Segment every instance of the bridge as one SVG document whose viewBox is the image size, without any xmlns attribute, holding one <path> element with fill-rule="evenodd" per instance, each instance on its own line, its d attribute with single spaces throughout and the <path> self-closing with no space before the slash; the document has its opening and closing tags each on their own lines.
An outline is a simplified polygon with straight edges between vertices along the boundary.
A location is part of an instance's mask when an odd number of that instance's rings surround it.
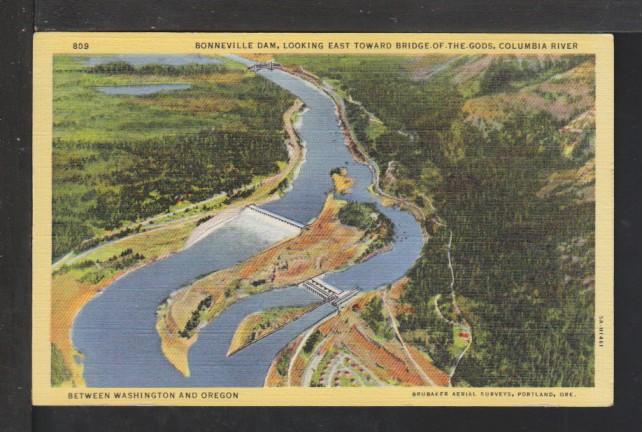
<svg viewBox="0 0 642 432">
<path fill-rule="evenodd" d="M 262 69 L 274 70 L 275 69 L 281 69 L 282 65 L 278 63 L 270 61 L 271 62 L 268 62 L 256 63 L 250 66 L 248 66 L 248 70 L 250 70 L 256 72 Z"/>
<path fill-rule="evenodd" d="M 355 296 L 360 292 L 362 292 L 358 289 L 351 289 L 353 290 L 343 291 L 335 300 L 331 301 L 331 304 L 339 309 L 339 308 L 349 300 Z"/>
<path fill-rule="evenodd" d="M 279 222 L 287 224 L 300 230 L 306 229 L 306 225 L 269 211 L 256 206 L 257 205 L 250 205 L 245 208 L 247 209 L 260 214 L 268 217 Z"/>
</svg>

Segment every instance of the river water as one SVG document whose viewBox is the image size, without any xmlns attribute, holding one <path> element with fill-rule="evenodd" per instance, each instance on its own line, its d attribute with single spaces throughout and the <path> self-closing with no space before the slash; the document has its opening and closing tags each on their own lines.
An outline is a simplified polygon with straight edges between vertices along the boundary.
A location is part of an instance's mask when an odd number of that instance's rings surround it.
<svg viewBox="0 0 642 432">
<path fill-rule="evenodd" d="M 292 287 L 271 291 L 240 300 L 203 329 L 189 354 L 191 377 L 184 377 L 170 365 L 161 352 L 160 341 L 155 329 L 155 312 L 159 304 L 174 291 L 208 273 L 231 266 L 248 258 L 288 235 L 274 228 L 258 231 L 242 215 L 189 248 L 131 273 L 113 283 L 84 307 L 76 319 L 72 331 L 73 344 L 83 353 L 84 375 L 87 385 L 93 387 L 262 386 L 271 361 L 282 347 L 307 328 L 335 311 L 331 305 L 324 304 L 269 336 L 228 358 L 225 354 L 238 323 L 248 314 L 276 306 L 303 305 L 320 300 L 302 288 Z M 342 289 L 356 288 L 367 290 L 378 288 L 399 278 L 410 268 L 419 255 L 423 242 L 420 227 L 410 214 L 397 209 L 381 207 L 367 189 L 373 178 L 368 167 L 354 161 L 345 143 L 334 104 L 327 95 L 302 79 L 278 70 L 260 70 L 259 74 L 300 98 L 307 106 L 297 130 L 306 148 L 306 159 L 290 190 L 280 200 L 264 205 L 265 209 L 303 223 L 313 220 L 319 213 L 332 184 L 329 173 L 332 168 L 344 165 L 355 182 L 352 192 L 341 199 L 375 203 L 381 211 L 393 221 L 395 228 L 395 239 L 393 249 L 340 272 L 325 275 L 322 279 Z M 247 65 L 253 63 L 240 57 L 232 58 Z"/>
</svg>

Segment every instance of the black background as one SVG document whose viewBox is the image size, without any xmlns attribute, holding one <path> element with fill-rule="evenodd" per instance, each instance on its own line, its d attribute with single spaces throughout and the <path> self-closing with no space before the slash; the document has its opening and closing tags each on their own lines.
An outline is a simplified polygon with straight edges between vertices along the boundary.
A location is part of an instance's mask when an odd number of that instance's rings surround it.
<svg viewBox="0 0 642 432">
<path fill-rule="evenodd" d="M 112 31 L 116 30 L 215 31 L 287 31 L 370 32 L 555 32 L 641 31 L 641 2 L 634 0 L 448 0 L 419 1 L 415 0 L 227 0 L 72 0 L 36 0 L 36 25 L 38 30 L 95 30 Z"/>
<path fill-rule="evenodd" d="M 640 230 L 642 215 L 642 109 L 642 35 L 631 33 L 642 30 L 642 2 L 629 0 L 613 1 L 544 0 L 540 1 L 474 0 L 410 1 L 354 1 L 347 4 L 338 1 L 206 0 L 189 1 L 147 0 L 38 0 L 34 3 L 10 0 L 0 7 L 0 252 L 0 431 L 136 431 L 140 430 L 205 431 L 364 431 L 415 430 L 448 432 L 505 430 L 568 431 L 575 430 L 616 432 L 641 429 L 642 385 L 642 316 Z M 30 407 L 31 301 L 31 57 L 33 29 L 41 31 L 272 31 L 423 32 L 615 32 L 616 213 L 615 218 L 616 253 L 615 278 L 616 365 L 615 407 L 597 409 L 465 408 L 88 408 Z"/>
</svg>

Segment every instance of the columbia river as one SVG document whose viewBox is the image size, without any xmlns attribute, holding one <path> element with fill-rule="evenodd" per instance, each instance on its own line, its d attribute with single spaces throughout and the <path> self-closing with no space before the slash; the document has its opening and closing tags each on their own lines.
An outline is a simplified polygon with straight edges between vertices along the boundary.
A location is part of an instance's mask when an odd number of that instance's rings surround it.
<svg viewBox="0 0 642 432">
<path fill-rule="evenodd" d="M 227 309 L 201 331 L 198 340 L 189 353 L 191 377 L 184 377 L 163 356 L 155 327 L 157 306 L 173 292 L 204 275 L 243 261 L 282 239 L 284 234 L 269 229 L 259 230 L 241 215 L 188 248 L 130 273 L 113 283 L 84 307 L 75 320 L 71 335 L 74 345 L 83 354 L 84 378 L 89 387 L 218 387 L 261 386 L 271 362 L 280 349 L 299 334 L 336 309 L 329 304 L 324 304 L 231 357 L 225 355 L 238 324 L 249 314 L 272 307 L 290 305 L 303 305 L 318 301 L 317 297 L 299 287 L 288 287 L 244 298 Z M 265 209 L 301 223 L 308 223 L 319 214 L 328 192 L 333 189 L 329 171 L 336 167 L 345 167 L 355 182 L 351 193 L 340 198 L 363 202 L 373 202 L 394 223 L 395 237 L 392 249 L 343 271 L 324 275 L 323 279 L 341 289 L 372 290 L 393 282 L 405 274 L 419 256 L 423 243 L 421 228 L 411 214 L 396 208 L 382 206 L 367 188 L 374 181 L 369 167 L 355 161 L 346 145 L 335 104 L 327 94 L 300 78 L 280 70 L 259 70 L 259 75 L 285 89 L 303 101 L 306 107 L 297 129 L 306 151 L 306 157 L 289 191 L 280 199 L 264 205 Z M 254 62 L 231 55 L 234 60 L 249 66 Z"/>
</svg>

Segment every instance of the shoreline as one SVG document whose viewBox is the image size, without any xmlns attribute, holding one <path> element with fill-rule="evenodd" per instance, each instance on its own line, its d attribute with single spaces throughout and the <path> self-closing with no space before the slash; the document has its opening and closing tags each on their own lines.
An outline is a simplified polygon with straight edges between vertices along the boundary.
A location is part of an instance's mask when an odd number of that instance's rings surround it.
<svg viewBox="0 0 642 432">
<path fill-rule="evenodd" d="M 380 169 L 376 163 L 368 156 L 366 151 L 356 138 L 348 120 L 346 116 L 343 99 L 325 82 L 321 78 L 299 66 L 298 70 L 291 68 L 283 67 L 283 70 L 296 76 L 304 80 L 325 94 L 332 100 L 346 140 L 346 145 L 356 161 L 368 166 L 373 175 L 371 186 L 374 193 L 378 195 L 382 204 L 384 199 L 391 200 L 402 209 L 408 210 L 419 224 L 425 243 L 430 237 L 425 226 L 426 217 L 421 209 L 415 205 L 402 198 L 389 194 L 381 189 L 380 184 Z"/>
<path fill-rule="evenodd" d="M 284 321 L 279 325 L 271 328 L 269 332 L 265 332 L 259 337 L 233 349 L 232 348 L 235 343 L 235 338 L 237 338 L 237 333 L 244 330 L 241 326 L 246 325 L 246 320 L 265 312 L 270 309 L 258 311 L 246 316 L 238 325 L 226 354 L 228 358 L 269 336 L 289 324 L 299 319 L 307 313 L 311 312 L 325 303 L 319 302 L 310 304 L 314 307 L 311 307 L 302 314 L 297 316 L 293 319 Z"/>
<path fill-rule="evenodd" d="M 75 347 L 73 343 L 73 325 L 77 317 L 85 306 L 94 299 L 101 295 L 109 286 L 128 275 L 138 270 L 147 265 L 164 259 L 172 254 L 170 253 L 154 258 L 148 262 L 139 264 L 127 269 L 120 273 L 116 273 L 110 278 L 92 287 L 90 291 L 79 295 L 80 300 L 77 302 L 72 302 L 68 304 L 68 309 L 73 309 L 70 315 L 70 325 L 68 331 L 68 338 L 69 348 L 62 341 L 54 342 L 55 337 L 51 337 L 51 343 L 56 345 L 61 352 L 62 356 L 66 360 L 66 348 L 71 349 L 71 360 L 68 365 L 65 361 L 65 365 L 69 370 L 72 375 L 71 382 L 71 387 L 84 387 L 85 383 L 83 374 L 84 366 L 82 362 L 76 361 L 76 358 L 83 358 L 84 354 Z M 51 331 L 52 335 L 57 332 L 52 327 Z M 60 386 L 67 387 L 66 382 Z"/>
<path fill-rule="evenodd" d="M 355 227 L 341 224 L 337 216 L 340 208 L 347 202 L 334 198 L 334 193 L 329 193 L 319 218 L 297 236 L 283 240 L 234 266 L 219 270 L 173 293 L 158 315 L 156 328 L 161 338 L 161 348 L 167 359 L 183 374 L 189 371 L 188 354 L 190 348 L 200 335 L 199 330 L 211 322 L 226 309 L 240 299 L 243 294 L 252 295 L 296 285 L 310 279 L 332 271 L 339 271 L 355 263 L 376 237 L 365 236 L 365 232 Z M 196 309 L 206 295 L 213 296 L 213 304 L 192 332 L 186 336 L 177 331 L 184 327 L 192 312 Z M 258 290 L 226 296 L 222 294 L 235 279 L 247 279 L 247 275 L 267 281 Z M 283 267 L 270 279 L 269 272 L 282 259 L 291 265 Z"/>
<path fill-rule="evenodd" d="M 234 218 L 233 210 L 239 210 L 244 203 L 262 204 L 278 198 L 280 192 L 273 189 L 285 179 L 295 178 L 303 161 L 304 148 L 294 126 L 295 114 L 300 112 L 301 108 L 306 106 L 297 98 L 294 103 L 283 115 L 285 129 L 288 135 L 288 153 L 291 156 L 285 168 L 278 174 L 260 182 L 255 191 L 249 198 L 242 199 L 218 211 L 212 219 L 203 223 L 204 227 L 195 239 L 193 237 L 195 229 L 190 233 L 187 241 L 182 248 L 171 253 L 179 252 L 201 240 Z M 389 199 L 403 208 L 409 210 L 419 222 L 419 216 L 406 206 L 404 200 L 387 194 L 379 188 L 379 169 L 375 162 L 368 158 L 357 142 L 347 121 L 341 99 L 337 100 L 338 96 L 334 95 L 331 89 L 319 85 L 308 76 L 303 75 L 303 79 L 318 90 L 326 94 L 334 103 L 336 116 L 339 120 L 344 134 L 346 145 L 355 160 L 368 166 L 373 175 L 372 182 L 372 189 L 381 199 Z M 168 224 L 184 224 L 187 219 L 179 219 Z M 98 294 L 107 287 L 116 280 L 111 280 Z M 377 253 L 370 254 L 367 259 L 384 251 L 377 251 Z M 425 234 L 424 225 L 420 223 L 421 231 Z M 263 197 L 259 200 L 251 200 L 257 196 Z M 195 220 L 203 214 L 190 217 Z M 86 303 L 83 303 L 78 310 L 79 312 Z M 222 305 L 225 310 L 230 305 Z M 124 240 L 130 237 L 125 237 L 116 241 Z M 86 302 L 94 298 L 93 294 Z M 301 74 L 293 73 L 300 78 Z M 135 270 L 130 269 L 125 274 Z M 193 337 L 192 343 L 197 340 Z M 300 117 L 295 120 L 300 122 Z"/>
<path fill-rule="evenodd" d="M 336 93 L 333 88 L 319 77 L 299 66 L 300 73 L 294 71 L 290 72 L 307 81 L 325 93 L 332 99 L 335 104 L 336 110 L 346 137 L 346 144 L 356 160 L 367 165 L 373 174 L 373 179 L 371 191 L 378 195 L 382 204 L 384 199 L 390 200 L 397 204 L 402 209 L 408 210 L 413 216 L 420 226 L 424 242 L 424 244 L 430 239 L 430 235 L 427 231 L 425 224 L 427 219 L 422 209 L 421 209 L 413 203 L 409 203 L 406 199 L 391 195 L 382 190 L 380 184 L 380 167 L 368 155 L 366 151 L 355 135 L 346 116 L 343 98 Z M 472 344 L 472 336 L 466 347 L 458 357 L 452 370 L 448 375 L 448 387 L 452 386 L 451 380 L 459 363 Z M 453 304 L 457 306 L 455 299 L 456 294 L 453 288 L 452 292 Z M 415 364 L 414 357 L 409 351 L 408 354 Z M 449 246 L 449 266 L 452 271 L 450 264 L 450 243 Z M 425 373 L 425 369 L 417 366 L 418 369 Z M 464 318 L 464 322 L 470 329 L 470 325 Z M 403 280 L 406 276 L 404 276 L 394 283 Z M 409 345 L 416 350 L 418 349 L 412 344 Z M 398 339 L 403 343 L 400 334 Z M 430 364 L 436 368 L 432 361 Z"/>
<path fill-rule="evenodd" d="M 248 197 L 234 202 L 222 209 L 217 209 L 211 220 L 219 222 L 219 226 L 211 227 L 190 242 L 190 237 L 197 227 L 189 232 L 183 244 L 175 250 L 152 258 L 138 265 L 125 269 L 120 273 L 116 273 L 111 277 L 96 284 L 87 286 L 81 283 L 78 288 L 79 292 L 72 296 L 65 312 L 66 317 L 55 317 L 53 304 L 57 301 L 52 299 L 50 331 L 52 335 L 62 332 L 66 333 L 66 341 L 58 337 L 51 337 L 51 343 L 56 345 L 61 352 L 66 366 L 72 376 L 71 383 L 65 382 L 61 386 L 85 387 L 82 362 L 77 362 L 76 357 L 82 357 L 82 353 L 73 344 L 73 328 L 78 315 L 86 305 L 117 281 L 127 275 L 143 267 L 166 258 L 190 247 L 234 218 L 232 217 L 222 221 L 217 216 L 224 212 L 240 211 L 245 203 L 255 204 L 268 202 L 275 198 L 271 192 L 273 188 L 286 178 L 293 174 L 303 161 L 304 150 L 293 125 L 293 116 L 305 106 L 303 102 L 296 98 L 293 104 L 283 115 L 284 127 L 288 135 L 287 141 L 289 160 L 285 167 L 278 173 L 259 182 L 254 193 Z M 80 258 L 97 251 L 103 247 L 126 241 L 138 236 L 148 234 L 157 234 L 165 229 L 180 228 L 203 217 L 202 213 L 168 222 L 161 226 L 156 226 L 149 230 L 136 233 L 104 243 L 84 253 L 73 257 L 69 263 L 63 261 L 69 254 L 52 264 L 52 272 L 61 265 L 72 263 Z M 54 295 L 54 275 L 52 274 L 52 298 Z M 54 327 L 54 322 L 64 324 Z M 74 308 L 73 312 L 69 313 L 70 307 Z M 144 248 L 137 252 L 145 253 Z"/>
<path fill-rule="evenodd" d="M 385 206 L 397 205 L 402 209 L 408 210 L 413 216 L 419 225 L 421 230 L 424 243 L 428 241 L 430 237 L 425 226 L 426 217 L 421 209 L 401 198 L 389 194 L 382 190 L 379 183 L 380 179 L 380 170 L 377 164 L 369 157 L 356 138 L 345 113 L 343 98 L 340 96 L 319 77 L 299 66 L 297 70 L 290 68 L 282 68 L 287 72 L 297 76 L 327 95 L 333 102 L 335 106 L 335 112 L 341 124 L 345 139 L 345 143 L 353 157 L 357 162 L 367 165 L 373 176 L 369 190 L 379 197 L 380 203 Z M 297 336 L 302 339 L 294 346 L 294 352 L 290 358 L 286 386 L 291 386 L 291 375 L 293 365 L 296 361 L 301 347 L 309 335 L 323 323 L 336 314 L 332 314 L 309 328 L 304 334 Z M 284 349 L 287 349 L 287 345 L 278 352 L 271 363 L 264 381 L 264 386 L 269 386 L 270 379 L 277 362 Z M 392 244 L 388 245 L 381 250 L 376 251 L 365 257 L 364 261 L 393 248 Z M 403 280 L 406 275 L 391 284 L 393 285 Z M 393 202 L 383 203 L 387 200 Z"/>
</svg>

